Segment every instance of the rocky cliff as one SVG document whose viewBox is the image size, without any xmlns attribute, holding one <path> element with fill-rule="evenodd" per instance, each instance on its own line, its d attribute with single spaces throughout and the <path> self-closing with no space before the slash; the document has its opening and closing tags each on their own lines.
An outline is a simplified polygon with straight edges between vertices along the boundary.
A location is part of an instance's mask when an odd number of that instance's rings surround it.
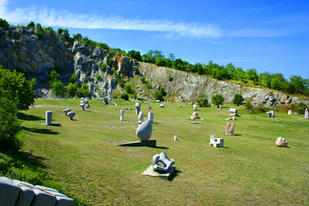
<svg viewBox="0 0 309 206">
<path fill-rule="evenodd" d="M 61 36 L 47 32 L 39 33 L 33 28 L 15 28 L 4 29 L 0 28 L 0 64 L 4 67 L 12 70 L 16 69 L 24 71 L 29 79 L 33 77 L 37 77 L 37 96 L 46 97 L 49 89 L 49 71 L 55 68 L 60 75 L 60 79 L 67 84 L 72 73 L 76 73 L 77 77 L 76 82 L 79 86 L 84 83 L 89 85 L 91 96 L 95 98 L 102 97 L 106 97 L 111 98 L 113 91 L 118 90 L 123 91 L 118 84 L 114 74 L 117 72 L 120 76 L 128 81 L 132 78 L 144 76 L 146 80 L 151 82 L 153 92 L 163 87 L 167 94 L 174 95 L 179 100 L 184 100 L 189 101 L 195 99 L 201 94 L 206 94 L 209 98 L 215 94 L 222 94 L 227 102 L 231 102 L 235 94 L 240 93 L 246 99 L 250 99 L 255 105 L 263 105 L 269 107 L 296 102 L 304 102 L 309 105 L 309 101 L 305 101 L 280 92 L 257 88 L 241 86 L 230 82 L 220 81 L 207 77 L 167 68 L 159 67 L 155 65 L 136 61 L 124 56 L 118 55 L 112 52 L 105 50 L 100 47 L 93 47 L 71 39 L 63 40 Z M 139 98 L 147 98 L 141 90 L 138 94 Z M 101 69 L 102 64 L 107 65 L 105 69 Z"/>
</svg>

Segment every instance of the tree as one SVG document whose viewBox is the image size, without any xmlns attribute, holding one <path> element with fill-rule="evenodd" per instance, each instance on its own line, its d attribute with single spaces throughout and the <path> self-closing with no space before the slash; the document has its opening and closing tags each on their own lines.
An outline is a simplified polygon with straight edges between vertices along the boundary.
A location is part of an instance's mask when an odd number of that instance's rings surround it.
<svg viewBox="0 0 309 206">
<path fill-rule="evenodd" d="M 28 109 L 30 105 L 34 103 L 34 97 L 33 93 L 32 86 L 29 81 L 28 82 L 22 73 L 18 73 L 15 71 L 11 72 L 10 70 L 1 68 L 0 66 L 0 97 L 5 97 L 10 101 L 14 102 L 16 105 L 18 110 L 26 110 Z"/>
<path fill-rule="evenodd" d="M 64 37 L 62 38 L 66 40 L 70 39 L 70 35 L 68 29 L 64 29 L 63 32 L 62 37 Z"/>
<path fill-rule="evenodd" d="M 11 101 L 4 97 L 0 97 L 0 106 L 1 104 L 0 111 L 0 151 L 3 152 L 16 152 L 20 149 L 22 145 L 21 141 L 17 139 L 17 135 L 21 129 L 20 124 L 17 119 L 17 108 L 13 101 Z"/>
<path fill-rule="evenodd" d="M 129 98 L 129 97 L 127 93 L 123 93 L 121 96 L 121 99 L 126 100 L 130 99 Z"/>
<path fill-rule="evenodd" d="M 88 84 L 82 84 L 82 86 L 79 90 L 79 97 L 90 97 L 89 87 Z"/>
<path fill-rule="evenodd" d="M 136 51 L 132 50 L 128 52 L 128 56 L 131 58 L 135 59 L 139 61 L 142 61 L 142 57 L 139 51 Z"/>
<path fill-rule="evenodd" d="M 296 92 L 299 93 L 303 93 L 305 88 L 305 79 L 304 79 L 301 77 L 297 75 L 293 75 L 290 77 L 290 81 L 291 83 L 294 87 Z"/>
<path fill-rule="evenodd" d="M 28 27 L 35 28 L 35 24 L 32 20 L 27 26 Z"/>
<path fill-rule="evenodd" d="M 56 96 L 61 96 L 63 95 L 65 91 L 64 84 L 61 80 L 59 80 L 54 82 L 53 82 L 52 86 L 53 92 L 55 95 Z"/>
<path fill-rule="evenodd" d="M 67 87 L 67 96 L 74 97 L 76 95 L 78 88 L 76 83 L 69 83 Z"/>
<path fill-rule="evenodd" d="M 78 41 L 81 40 L 82 40 L 82 35 L 78 33 L 78 34 L 73 35 L 73 39 Z"/>
<path fill-rule="evenodd" d="M 4 28 L 5 29 L 9 27 L 10 26 L 6 20 L 1 18 L 0 19 L 0 27 Z"/>
<path fill-rule="evenodd" d="M 133 90 L 132 85 L 127 83 L 125 86 L 125 91 L 129 94 L 133 94 L 134 92 L 134 88 Z"/>
<path fill-rule="evenodd" d="M 224 102 L 224 97 L 222 95 L 218 94 L 213 96 L 212 97 L 211 99 L 213 104 L 217 105 L 218 109 L 220 104 L 221 106 Z"/>
<path fill-rule="evenodd" d="M 244 99 L 242 95 L 241 94 L 237 94 L 234 96 L 233 103 L 237 106 L 242 105 L 244 101 Z"/>
<path fill-rule="evenodd" d="M 200 94 L 202 95 L 198 95 L 200 96 L 195 100 L 198 104 L 200 107 L 207 107 L 209 105 L 208 100 L 208 99 L 207 95 L 203 94 Z"/>
</svg>

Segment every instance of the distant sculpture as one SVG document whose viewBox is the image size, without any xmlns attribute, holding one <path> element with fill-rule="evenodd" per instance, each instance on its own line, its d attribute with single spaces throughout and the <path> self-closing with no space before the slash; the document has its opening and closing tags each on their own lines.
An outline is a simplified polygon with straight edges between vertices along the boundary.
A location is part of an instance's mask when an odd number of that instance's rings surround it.
<svg viewBox="0 0 309 206">
<path fill-rule="evenodd" d="M 138 138 L 142 141 L 147 141 L 151 137 L 152 131 L 152 122 L 149 120 L 147 120 L 145 121 L 139 125 L 136 131 L 136 134 Z"/>
<path fill-rule="evenodd" d="M 109 101 L 107 97 L 104 97 L 103 99 L 103 103 L 106 105 L 110 104 L 109 103 Z"/>
<path fill-rule="evenodd" d="M 80 102 L 81 109 L 84 111 L 85 110 L 84 106 L 85 108 L 85 102 L 83 98 L 82 98 Z"/>
<path fill-rule="evenodd" d="M 46 125 L 52 125 L 52 122 L 51 124 L 52 120 L 52 111 L 46 111 Z"/>
<path fill-rule="evenodd" d="M 136 109 L 136 115 L 139 115 L 141 104 L 137 102 L 135 105 Z"/>
<path fill-rule="evenodd" d="M 196 111 L 197 111 L 197 105 L 195 103 L 193 106 L 193 110 Z"/>
<path fill-rule="evenodd" d="M 288 110 L 288 115 L 292 115 L 292 113 L 293 115 L 292 110 Z"/>
<path fill-rule="evenodd" d="M 124 121 L 124 110 L 125 109 L 121 108 L 120 113 L 120 121 Z"/>
<path fill-rule="evenodd" d="M 164 106 L 164 104 L 160 104 L 160 107 L 163 108 Z"/>
<path fill-rule="evenodd" d="M 152 107 L 150 106 L 148 106 L 148 110 L 151 111 L 152 111 Z"/>
<path fill-rule="evenodd" d="M 224 147 L 224 139 L 222 138 L 215 138 L 215 135 L 210 135 L 210 141 L 209 145 L 212 145 L 214 147 Z"/>
<path fill-rule="evenodd" d="M 309 119 L 309 113 L 307 108 L 306 108 L 304 116 L 305 119 Z"/>
<path fill-rule="evenodd" d="M 174 141 L 179 141 L 178 137 L 175 135 L 174 136 Z"/>
<path fill-rule="evenodd" d="M 70 112 L 67 113 L 67 116 L 71 119 L 69 120 L 73 120 L 74 115 L 75 117 L 75 112 L 70 111 Z"/>
<path fill-rule="evenodd" d="M 152 112 L 148 112 L 148 120 L 152 121 L 153 123 L 154 121 L 154 113 Z"/>
<path fill-rule="evenodd" d="M 288 142 L 285 138 L 281 137 L 278 137 L 276 141 L 276 145 L 279 147 L 287 147 L 288 143 Z"/>
<path fill-rule="evenodd" d="M 87 108 L 91 107 L 90 106 L 89 103 L 89 99 L 90 98 L 86 97 L 84 102 L 85 102 L 86 109 Z"/>
<path fill-rule="evenodd" d="M 234 135 L 234 123 L 226 123 L 225 135 Z"/>
<path fill-rule="evenodd" d="M 191 117 L 190 117 L 192 120 L 199 119 L 201 118 L 199 117 L 197 112 L 193 112 Z"/>
<path fill-rule="evenodd" d="M 138 122 L 139 124 L 143 122 L 144 118 L 144 115 L 142 111 L 140 111 L 138 117 Z"/>
<path fill-rule="evenodd" d="M 153 156 L 152 167 L 153 165 L 153 170 L 157 171 L 161 171 L 165 172 L 169 170 L 171 166 L 175 164 L 175 163 L 174 159 L 169 159 L 165 153 L 166 152 L 162 152 L 159 154 L 157 154 Z M 163 164 L 163 166 L 159 164 L 159 162 Z"/>
<path fill-rule="evenodd" d="M 273 111 L 268 111 L 270 112 L 266 112 L 270 118 L 276 117 L 275 116 L 275 112 Z"/>
<path fill-rule="evenodd" d="M 67 117 L 67 113 L 71 111 L 68 107 L 67 109 L 63 110 L 62 110 L 65 114 Z"/>
</svg>

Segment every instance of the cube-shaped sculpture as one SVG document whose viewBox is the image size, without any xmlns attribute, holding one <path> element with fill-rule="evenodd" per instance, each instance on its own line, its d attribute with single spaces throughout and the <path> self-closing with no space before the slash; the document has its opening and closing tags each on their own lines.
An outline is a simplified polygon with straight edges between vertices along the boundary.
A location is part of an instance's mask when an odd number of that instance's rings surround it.
<svg viewBox="0 0 309 206">
<path fill-rule="evenodd" d="M 213 136 L 212 134 L 210 137 L 210 142 L 209 144 L 215 147 L 224 147 L 224 139 L 222 138 L 215 138 L 214 134 Z"/>
</svg>

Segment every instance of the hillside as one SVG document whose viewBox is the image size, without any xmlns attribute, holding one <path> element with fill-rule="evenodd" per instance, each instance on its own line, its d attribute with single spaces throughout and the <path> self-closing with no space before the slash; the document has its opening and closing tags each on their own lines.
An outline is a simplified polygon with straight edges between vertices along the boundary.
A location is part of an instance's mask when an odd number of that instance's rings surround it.
<svg viewBox="0 0 309 206">
<path fill-rule="evenodd" d="M 16 69 L 25 73 L 28 79 L 35 77 L 37 81 L 36 92 L 36 97 L 46 97 L 51 96 L 50 87 L 50 73 L 53 69 L 59 74 L 58 79 L 66 85 L 71 81 L 81 88 L 84 84 L 89 88 L 90 96 L 94 98 L 101 98 L 106 97 L 111 99 L 114 94 L 123 94 L 125 82 L 133 85 L 133 94 L 131 98 L 149 99 L 153 99 L 153 94 L 162 87 L 166 93 L 166 98 L 178 101 L 192 101 L 201 94 L 206 94 L 209 98 L 215 94 L 222 94 L 227 102 L 231 102 L 235 94 L 240 93 L 246 99 L 250 99 L 254 105 L 260 105 L 268 107 L 280 106 L 287 104 L 303 102 L 309 105 L 309 101 L 277 91 L 239 85 L 228 81 L 221 81 L 205 76 L 163 67 L 158 67 L 153 64 L 141 62 L 102 48 L 89 45 L 81 41 L 75 41 L 71 38 L 65 38 L 61 35 L 56 34 L 52 29 L 46 29 L 39 32 L 37 28 L 25 27 L 11 27 L 4 29 L 0 27 L 0 64 L 5 68 Z M 148 84 L 140 80 L 143 76 Z"/>
</svg>

